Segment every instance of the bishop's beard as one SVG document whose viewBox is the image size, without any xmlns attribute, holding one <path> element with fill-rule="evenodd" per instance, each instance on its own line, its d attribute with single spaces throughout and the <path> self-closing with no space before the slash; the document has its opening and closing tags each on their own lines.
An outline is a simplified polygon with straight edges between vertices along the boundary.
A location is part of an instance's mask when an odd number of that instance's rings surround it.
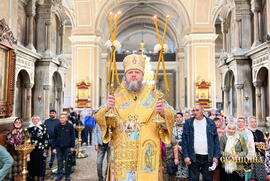
<svg viewBox="0 0 270 181">
<path fill-rule="evenodd" d="M 126 84 L 126 88 L 128 91 L 132 91 L 136 92 L 140 90 L 141 89 L 143 84 L 142 85 L 142 81 L 129 81 L 125 80 Z"/>
</svg>

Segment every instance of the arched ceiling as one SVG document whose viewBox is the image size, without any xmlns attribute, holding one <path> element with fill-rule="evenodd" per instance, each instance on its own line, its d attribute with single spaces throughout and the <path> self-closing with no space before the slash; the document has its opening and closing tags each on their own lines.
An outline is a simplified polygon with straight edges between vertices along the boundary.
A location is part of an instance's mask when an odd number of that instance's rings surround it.
<svg viewBox="0 0 270 181">
<path fill-rule="evenodd" d="M 105 40 L 109 39 L 109 28 L 108 15 L 103 13 L 116 12 L 121 11 L 121 15 L 119 21 L 119 26 L 117 38 L 122 44 L 122 50 L 139 50 L 142 39 L 145 43 L 145 47 L 147 51 L 152 51 L 157 41 L 154 24 L 152 19 L 153 15 L 158 15 L 159 31 L 162 36 L 165 23 L 165 19 L 168 14 L 170 19 L 165 42 L 168 44 L 170 50 L 173 51 L 180 46 L 182 40 L 186 30 L 188 29 L 187 21 L 180 9 L 176 10 L 176 7 L 174 7 L 168 3 L 164 3 L 162 0 L 158 1 L 152 1 L 146 0 L 134 1 L 128 0 L 113 6 L 115 7 L 109 7 L 101 13 L 106 17 L 103 21 L 97 24 L 100 28 L 101 35 Z"/>
</svg>

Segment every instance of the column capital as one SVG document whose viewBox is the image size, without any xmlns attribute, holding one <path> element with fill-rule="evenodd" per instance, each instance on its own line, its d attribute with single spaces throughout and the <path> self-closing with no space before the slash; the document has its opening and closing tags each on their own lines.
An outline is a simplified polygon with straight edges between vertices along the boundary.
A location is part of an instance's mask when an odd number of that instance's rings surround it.
<svg viewBox="0 0 270 181">
<path fill-rule="evenodd" d="M 61 88 L 57 88 L 57 92 L 62 92 L 64 90 Z"/>
<path fill-rule="evenodd" d="M 224 33 L 228 33 L 228 23 L 225 21 L 221 23 L 221 32 Z"/>
<path fill-rule="evenodd" d="M 251 0 L 251 10 L 253 13 L 258 12 L 261 10 L 261 0 Z"/>
<path fill-rule="evenodd" d="M 253 85 L 257 88 L 258 88 L 262 86 L 262 82 L 261 81 L 260 81 L 253 82 Z"/>
<path fill-rule="evenodd" d="M 236 89 L 243 89 L 244 85 L 245 84 L 235 84 Z"/>
<path fill-rule="evenodd" d="M 223 88 L 222 86 L 222 90 L 225 92 L 228 92 L 230 88 L 229 86 L 225 86 Z"/>
<path fill-rule="evenodd" d="M 29 16 L 35 16 L 36 8 L 36 4 L 35 6 L 36 1 L 34 0 L 29 0 L 28 4 L 27 2 L 26 11 L 26 15 Z"/>
<path fill-rule="evenodd" d="M 49 24 L 50 26 L 52 22 L 51 19 L 46 19 L 45 21 L 45 25 L 49 26 Z"/>
<path fill-rule="evenodd" d="M 27 88 L 33 88 L 34 84 L 32 83 L 24 83 L 24 87 Z"/>
<path fill-rule="evenodd" d="M 60 36 L 63 36 L 65 32 L 64 29 L 65 31 L 65 26 L 66 25 L 62 24 L 59 26 L 59 30 L 58 28 Z"/>
<path fill-rule="evenodd" d="M 49 90 L 50 86 L 51 85 L 43 85 L 43 90 Z"/>
</svg>

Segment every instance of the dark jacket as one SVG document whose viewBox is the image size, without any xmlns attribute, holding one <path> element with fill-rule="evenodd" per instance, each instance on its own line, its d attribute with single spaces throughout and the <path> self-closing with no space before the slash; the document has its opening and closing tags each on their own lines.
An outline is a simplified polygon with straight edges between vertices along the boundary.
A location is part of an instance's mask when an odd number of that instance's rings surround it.
<svg viewBox="0 0 270 181">
<path fill-rule="evenodd" d="M 48 134 L 49 134 L 49 139 L 53 139 L 54 130 L 56 126 L 60 123 L 59 119 L 52 119 L 50 118 L 44 121 L 46 122 L 44 124 L 46 125 Z"/>
<path fill-rule="evenodd" d="M 48 149 L 48 136 L 46 126 L 44 124 L 40 124 L 42 125 L 39 125 L 39 127 L 29 127 L 28 130 L 30 136 L 31 142 L 31 143 L 35 145 L 35 149 L 42 149 L 40 150 Z"/>
<path fill-rule="evenodd" d="M 196 160 L 194 149 L 194 125 L 193 127 L 194 119 L 195 119 L 193 116 L 193 118 L 186 120 L 184 125 L 182 139 L 182 149 L 184 158 L 188 157 L 192 160 L 191 161 L 195 162 Z M 220 155 L 220 145 L 216 127 L 214 121 L 206 117 L 207 127 L 206 129 L 207 133 L 208 154 L 208 161 L 212 161 L 213 157 L 218 158 Z"/>
<path fill-rule="evenodd" d="M 54 132 L 53 144 L 53 148 L 61 147 L 68 148 L 74 148 L 75 144 L 75 130 L 72 124 L 68 122 L 64 125 L 61 125 L 60 123 L 55 127 Z"/>
</svg>

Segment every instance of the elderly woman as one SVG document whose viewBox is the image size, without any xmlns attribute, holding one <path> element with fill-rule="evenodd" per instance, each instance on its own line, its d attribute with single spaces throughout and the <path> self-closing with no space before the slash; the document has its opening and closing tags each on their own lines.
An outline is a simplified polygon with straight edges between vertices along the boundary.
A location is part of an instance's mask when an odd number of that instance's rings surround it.
<svg viewBox="0 0 270 181">
<path fill-rule="evenodd" d="M 22 144 L 23 135 L 23 131 L 22 126 L 23 120 L 20 118 L 16 118 L 13 123 L 13 127 L 11 131 L 7 134 L 7 148 L 14 160 L 12 168 L 11 180 L 18 181 L 19 181 L 23 178 L 21 176 L 22 168 L 22 160 L 21 156 L 19 152 L 15 150 L 15 147 L 21 144 Z"/>
<path fill-rule="evenodd" d="M 236 157 L 239 156 L 243 157 L 243 156 L 247 155 L 248 151 L 246 143 L 243 137 L 237 133 L 237 128 L 235 124 L 231 123 L 229 123 L 226 127 L 226 133 L 220 137 L 220 149 L 223 156 L 227 156 L 232 158 L 236 156 Z M 222 168 L 223 166 L 222 173 L 222 180 L 227 181 L 239 181 L 244 180 L 244 177 L 242 177 L 238 174 L 237 170 L 241 167 L 241 163 L 237 163 L 233 161 L 222 162 Z"/>
<path fill-rule="evenodd" d="M 172 134 L 176 141 L 176 145 L 174 147 L 174 161 L 177 166 L 178 164 L 178 168 L 176 174 L 176 179 L 179 180 L 187 180 L 188 178 L 188 166 L 185 164 L 182 153 L 182 137 L 184 120 L 183 115 L 180 111 L 179 113 L 178 111 L 175 125 L 174 125 Z"/>
<path fill-rule="evenodd" d="M 263 132 L 258 129 L 257 128 L 257 122 L 256 117 L 252 117 L 254 116 L 248 118 L 249 128 L 253 134 L 255 146 L 255 150 L 258 156 L 260 155 L 263 161 L 264 161 L 265 153 L 264 149 L 265 147 L 265 141 Z M 252 174 L 252 176 L 251 177 L 256 179 L 259 181 L 264 181 L 266 177 L 266 172 L 264 163 L 265 162 L 261 163 L 253 163 Z"/>
<path fill-rule="evenodd" d="M 248 152 L 247 158 L 251 159 L 252 157 L 253 159 L 256 153 L 255 151 L 255 147 L 254 138 L 252 132 L 248 129 L 246 127 L 246 118 L 242 117 L 239 117 L 237 120 L 237 131 L 239 135 L 243 136 L 247 144 Z M 251 177 L 251 169 L 246 169 L 245 174 L 245 181 L 249 180 Z"/>
<path fill-rule="evenodd" d="M 30 122 L 30 124 L 28 130 L 32 144 L 36 145 L 35 146 L 35 149 L 31 152 L 30 157 L 30 161 L 28 165 L 29 175 L 33 181 L 42 181 L 44 180 L 45 172 L 45 164 L 46 157 L 44 158 L 47 152 L 48 148 L 48 136 L 46 126 L 42 124 L 39 117 L 37 116 L 33 116 Z"/>
</svg>

